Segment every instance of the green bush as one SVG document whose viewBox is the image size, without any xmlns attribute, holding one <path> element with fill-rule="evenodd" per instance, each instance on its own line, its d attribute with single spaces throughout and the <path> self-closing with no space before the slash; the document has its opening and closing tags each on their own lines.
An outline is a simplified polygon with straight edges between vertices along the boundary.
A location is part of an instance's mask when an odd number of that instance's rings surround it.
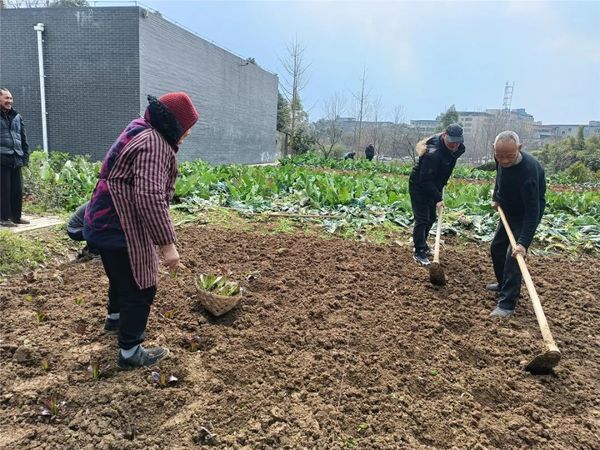
<svg viewBox="0 0 600 450">
<path fill-rule="evenodd" d="M 42 209 L 49 211 L 63 210 L 72 211 L 89 199 L 97 181 L 100 168 L 100 162 L 91 162 L 88 156 L 72 156 L 63 152 L 51 152 L 48 156 L 42 151 L 35 151 L 31 154 L 29 167 L 24 170 L 24 191 L 34 205 Z"/>
<path fill-rule="evenodd" d="M 573 178 L 576 182 L 580 183 L 584 183 L 592 180 L 593 176 L 591 170 L 582 162 L 580 161 L 571 165 L 566 171 L 567 176 Z"/>
<path fill-rule="evenodd" d="M 305 128 L 298 128 L 295 132 L 293 136 L 292 143 L 292 148 L 293 154 L 304 154 L 314 150 L 316 145 L 316 141 Z"/>
<path fill-rule="evenodd" d="M 548 175 L 564 171 L 573 165 L 580 163 L 593 172 L 600 171 L 600 136 L 593 136 L 585 140 L 581 135 L 578 139 L 571 137 L 552 144 L 547 144 L 542 148 L 531 153 L 542 163 Z"/>
</svg>

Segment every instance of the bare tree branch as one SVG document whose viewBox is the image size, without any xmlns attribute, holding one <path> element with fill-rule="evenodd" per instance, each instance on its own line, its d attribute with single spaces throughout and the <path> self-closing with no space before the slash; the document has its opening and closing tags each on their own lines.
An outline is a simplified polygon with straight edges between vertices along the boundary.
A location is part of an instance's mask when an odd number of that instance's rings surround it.
<svg viewBox="0 0 600 450">
<path fill-rule="evenodd" d="M 304 54 L 306 49 L 298 40 L 297 35 L 292 42 L 286 45 L 286 57 L 280 60 L 285 72 L 285 76 L 281 84 L 283 93 L 290 105 L 291 115 L 291 120 L 290 129 L 291 137 L 289 144 L 291 147 L 297 127 L 298 118 L 299 114 L 302 110 L 300 95 L 302 91 L 306 86 L 308 82 L 308 70 L 311 65 L 306 63 Z"/>
<path fill-rule="evenodd" d="M 324 102 L 325 110 L 326 114 L 324 119 L 322 119 L 316 123 L 316 134 L 317 142 L 323 155 L 328 158 L 331 157 L 335 145 L 341 141 L 343 130 L 338 120 L 345 108 L 346 99 L 340 93 L 335 93 Z"/>
</svg>

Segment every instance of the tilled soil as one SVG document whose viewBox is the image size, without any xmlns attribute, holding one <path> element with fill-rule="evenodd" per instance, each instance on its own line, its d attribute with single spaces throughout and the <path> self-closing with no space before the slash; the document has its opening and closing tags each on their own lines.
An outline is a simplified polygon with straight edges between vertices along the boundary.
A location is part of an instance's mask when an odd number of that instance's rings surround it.
<svg viewBox="0 0 600 450">
<path fill-rule="evenodd" d="M 174 278 L 161 273 L 158 293 L 151 314 L 146 345 L 165 345 L 171 349 L 170 357 L 151 370 L 119 371 L 115 368 L 117 349 L 115 336 L 102 336 L 107 282 L 99 260 L 70 264 L 11 279 L 0 288 L 0 448 L 179 449 L 212 445 L 218 448 L 362 448 L 366 449 L 427 448 L 598 448 L 600 432 L 600 316 L 596 290 L 600 281 L 599 260 L 589 257 L 530 257 L 530 269 L 563 358 L 554 375 L 534 376 L 522 370 L 525 363 L 544 348 L 525 287 L 516 317 L 506 320 L 488 318 L 495 298 L 482 287 L 493 278 L 486 247 L 449 240 L 441 255 L 448 282 L 443 288 L 430 285 L 428 271 L 415 265 L 409 246 L 373 244 L 311 236 L 237 232 L 194 226 L 179 229 L 179 247 L 186 270 Z M 236 309 L 221 318 L 212 318 L 195 299 L 194 272 L 229 272 L 246 287 L 243 299 Z M 178 379 L 162 387 L 150 379 L 152 370 Z M 41 414 L 44 403 L 57 405 L 51 416 Z M 94 379 L 88 369 L 92 361 L 100 368 L 100 376 Z"/>
</svg>

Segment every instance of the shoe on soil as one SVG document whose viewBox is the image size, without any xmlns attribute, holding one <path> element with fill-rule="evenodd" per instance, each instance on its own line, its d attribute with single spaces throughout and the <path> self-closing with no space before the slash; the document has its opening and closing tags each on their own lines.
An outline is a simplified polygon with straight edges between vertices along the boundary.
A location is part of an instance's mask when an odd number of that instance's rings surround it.
<svg viewBox="0 0 600 450">
<path fill-rule="evenodd" d="M 429 247 L 426 243 L 425 255 L 428 257 L 433 257 L 434 255 L 434 253 L 431 247 Z"/>
<path fill-rule="evenodd" d="M 510 317 L 514 314 L 514 310 L 509 310 L 503 309 L 499 307 L 497 307 L 490 313 L 490 317 L 497 317 L 506 318 Z"/>
<path fill-rule="evenodd" d="M 7 227 L 16 227 L 17 225 L 12 222 L 8 220 L 1 220 L 0 222 L 0 226 Z"/>
<path fill-rule="evenodd" d="M 168 348 L 158 347 L 145 349 L 140 344 L 134 354 L 128 358 L 123 357 L 120 351 L 117 364 L 120 369 L 126 370 L 151 366 L 157 363 L 169 354 Z"/>
<path fill-rule="evenodd" d="M 424 266 L 428 266 L 431 264 L 426 254 L 425 250 L 418 250 L 420 251 L 415 251 L 413 255 L 413 259 L 420 264 Z"/>
<path fill-rule="evenodd" d="M 26 220 L 27 219 L 17 218 L 19 219 L 13 218 L 12 221 L 15 224 L 30 224 L 30 221 Z"/>
<path fill-rule="evenodd" d="M 494 292 L 498 292 L 500 291 L 500 287 L 498 283 L 488 283 L 490 284 L 486 284 L 485 288 L 487 291 Z"/>
<path fill-rule="evenodd" d="M 105 321 L 104 328 L 103 330 L 104 334 L 118 334 L 119 330 L 119 319 L 111 319 L 107 317 Z"/>
</svg>

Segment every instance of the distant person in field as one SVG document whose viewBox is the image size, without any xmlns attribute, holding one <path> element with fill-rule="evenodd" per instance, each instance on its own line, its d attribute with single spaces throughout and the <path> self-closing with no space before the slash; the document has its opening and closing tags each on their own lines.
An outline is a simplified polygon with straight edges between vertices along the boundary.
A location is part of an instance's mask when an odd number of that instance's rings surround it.
<svg viewBox="0 0 600 450">
<path fill-rule="evenodd" d="M 491 256 L 497 283 L 487 284 L 486 289 L 497 293 L 497 306 L 489 315 L 499 317 L 510 317 L 514 313 L 520 293 L 522 277 L 516 258 L 517 253 L 526 256 L 545 209 L 545 195 L 546 187 L 544 170 L 538 161 L 531 155 L 521 151 L 522 147 L 517 134 L 512 131 L 502 131 L 495 139 L 494 148 L 497 172 L 493 195 L 492 207 L 497 210 L 499 204 L 502 208 L 517 242 L 516 248 L 512 248 L 502 221 L 500 221 L 491 244 Z"/>
<path fill-rule="evenodd" d="M 67 225 L 67 235 L 73 240 L 80 242 L 85 241 L 83 234 L 84 226 L 84 218 L 86 209 L 89 202 L 87 202 L 78 207 L 74 214 L 70 218 Z M 98 250 L 87 245 L 78 253 L 77 258 L 80 261 L 86 261 L 100 254 Z"/>
<path fill-rule="evenodd" d="M 357 152 L 349 152 L 344 155 L 344 160 L 353 159 L 355 159 L 356 153 Z"/>
<path fill-rule="evenodd" d="M 132 121 L 112 145 L 105 156 L 97 184 L 85 212 L 84 237 L 89 245 L 98 249 L 109 281 L 108 312 L 104 328 L 106 333 L 118 333 L 118 366 L 123 369 L 151 366 L 168 355 L 169 349 L 160 347 L 146 349 L 142 345 L 151 305 L 155 296 L 160 252 L 163 264 L 172 272 L 178 268 L 180 257 L 175 244 L 176 238 L 174 227 L 169 215 L 169 203 L 173 196 L 177 170 L 176 155 L 180 145 L 189 134 L 199 115 L 189 96 L 183 92 L 167 93 L 159 98 L 148 96 L 149 104 L 143 116 Z"/>
<path fill-rule="evenodd" d="M 375 149 L 373 145 L 374 144 L 369 143 L 367 147 L 365 149 L 365 154 L 366 158 L 370 161 L 372 161 L 375 155 Z"/>
<path fill-rule="evenodd" d="M 452 173 L 458 159 L 465 151 L 462 126 L 456 124 L 451 124 L 442 132 L 434 135 L 419 142 L 416 147 L 418 159 L 412 170 L 409 180 L 409 191 L 414 219 L 413 239 L 414 249 L 414 260 L 425 266 L 430 265 L 429 257 L 432 253 L 427 241 L 427 237 L 436 219 L 436 208 L 445 206 L 443 198 L 443 189 L 446 185 Z"/>
<path fill-rule="evenodd" d="M 29 165 L 29 147 L 27 141 L 23 119 L 21 115 L 13 109 L 13 98 L 10 91 L 5 88 L 0 88 L 0 227 L 15 227 L 19 224 L 29 224 L 29 221 L 22 218 L 23 189 L 22 168 Z"/>
</svg>

